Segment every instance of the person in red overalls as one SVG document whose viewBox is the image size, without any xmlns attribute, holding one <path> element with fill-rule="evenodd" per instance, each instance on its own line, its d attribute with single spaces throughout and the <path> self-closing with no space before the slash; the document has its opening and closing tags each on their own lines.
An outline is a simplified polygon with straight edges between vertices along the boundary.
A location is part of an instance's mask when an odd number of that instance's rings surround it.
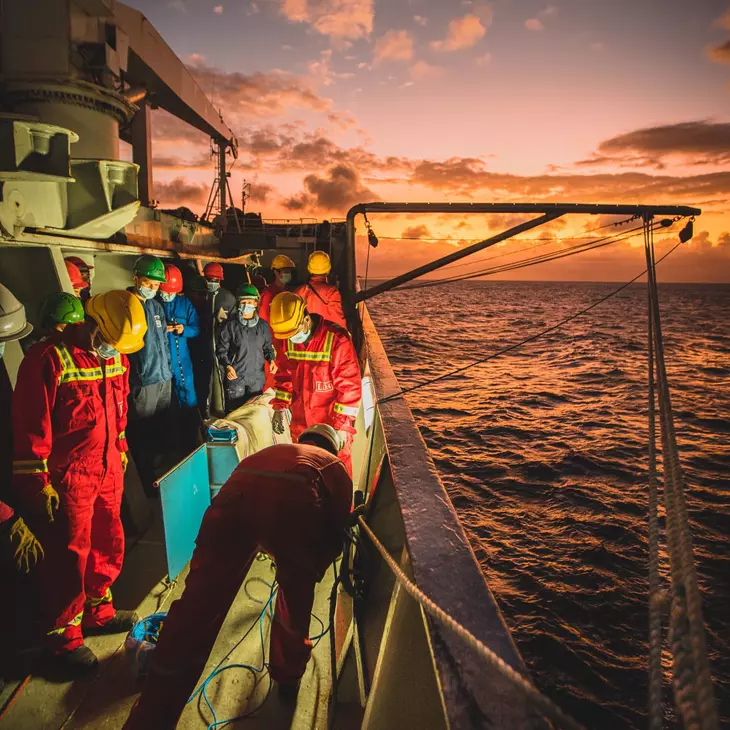
<svg viewBox="0 0 730 730">
<path fill-rule="evenodd" d="M 329 255 L 323 251 L 315 251 L 309 257 L 307 267 L 310 277 L 307 283 L 297 288 L 296 293 L 303 298 L 308 312 L 312 314 L 319 314 L 323 319 L 336 323 L 347 330 L 347 325 L 343 311 L 341 294 L 338 289 L 327 281 L 327 277 L 331 270 L 331 263 Z"/>
<path fill-rule="evenodd" d="M 271 268 L 274 272 L 275 280 L 262 291 L 260 300 L 258 314 L 260 318 L 269 323 L 269 314 L 272 300 L 278 294 L 287 290 L 292 281 L 293 274 L 296 270 L 296 266 L 292 259 L 285 255 L 279 254 L 274 257 L 271 264 Z"/>
<path fill-rule="evenodd" d="M 270 402 L 275 412 L 272 425 L 276 433 L 284 433 L 285 410 L 291 409 L 290 430 L 293 442 L 309 426 L 322 423 L 332 426 L 338 434 L 340 448 L 337 454 L 352 474 L 351 447 L 355 421 L 362 396 L 361 375 L 356 352 L 347 331 L 335 324 L 307 311 L 303 299 L 293 292 L 283 292 L 274 297 L 271 305 L 270 324 L 274 337 L 284 342 L 277 349 L 275 384 L 275 398 Z"/>
<path fill-rule="evenodd" d="M 116 611 L 112 603 L 111 586 L 120 573 L 124 556 L 124 534 L 120 518 L 124 470 L 128 461 L 125 434 L 129 388 L 128 354 L 142 348 L 147 325 L 142 305 L 132 292 L 110 291 L 91 298 L 85 307 L 89 317 L 84 323 L 71 326 L 30 348 L 21 364 L 13 397 L 14 458 L 13 463 L 13 491 L 22 510 L 34 519 L 34 526 L 46 552 L 45 560 L 35 569 L 43 599 L 47 646 L 59 669 L 73 675 L 93 670 L 97 663 L 96 655 L 83 643 L 83 633 L 114 633 L 128 630 L 138 619 L 133 611 Z"/>
<path fill-rule="evenodd" d="M 122 730 L 173 730 L 206 663 L 222 625 L 258 551 L 269 553 L 275 562 L 278 590 L 270 637 L 269 673 L 285 699 L 294 697 L 311 654 L 312 644 L 308 638 L 315 587 L 340 552 L 351 508 L 352 482 L 336 455 L 338 437 L 330 426 L 318 425 L 301 434 L 300 443 L 273 445 L 246 458 L 238 465 L 204 515 L 182 597 L 172 604 L 159 638 L 143 690 Z"/>
</svg>

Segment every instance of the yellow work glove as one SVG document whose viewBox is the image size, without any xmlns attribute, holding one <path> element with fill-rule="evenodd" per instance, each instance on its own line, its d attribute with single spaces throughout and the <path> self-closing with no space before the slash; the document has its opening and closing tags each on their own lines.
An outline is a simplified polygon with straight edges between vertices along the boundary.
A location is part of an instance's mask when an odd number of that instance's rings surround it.
<svg viewBox="0 0 730 730">
<path fill-rule="evenodd" d="M 127 452 L 120 452 L 121 462 L 123 472 L 126 472 L 128 466 L 129 460 L 129 458 Z"/>
<path fill-rule="evenodd" d="M 44 501 L 46 514 L 48 518 L 49 523 L 54 523 L 54 514 L 59 509 L 60 503 L 60 499 L 58 493 L 51 484 L 47 484 L 41 491 Z"/>
<path fill-rule="evenodd" d="M 14 559 L 18 570 L 25 569 L 25 573 L 29 573 L 30 569 L 36 565 L 38 561 L 44 557 L 44 552 L 41 545 L 34 535 L 27 526 L 22 518 L 18 517 L 10 529 L 9 536 L 11 547 L 14 548 Z"/>
</svg>

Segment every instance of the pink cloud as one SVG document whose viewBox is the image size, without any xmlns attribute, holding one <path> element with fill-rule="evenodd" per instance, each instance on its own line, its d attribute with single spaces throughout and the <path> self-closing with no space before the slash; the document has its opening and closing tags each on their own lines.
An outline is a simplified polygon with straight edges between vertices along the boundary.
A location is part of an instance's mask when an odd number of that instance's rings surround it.
<svg viewBox="0 0 730 730">
<path fill-rule="evenodd" d="M 412 36 L 407 30 L 390 30 L 376 41 L 373 57 L 374 64 L 381 63 L 385 61 L 410 61 L 413 57 L 414 53 Z"/>
<path fill-rule="evenodd" d="M 525 21 L 524 25 L 527 30 L 534 31 L 540 31 L 544 30 L 544 25 L 540 19 L 536 18 L 530 18 Z"/>
<path fill-rule="evenodd" d="M 432 49 L 439 52 L 451 52 L 466 49 L 476 45 L 485 35 L 487 29 L 478 16 L 470 13 L 460 18 L 456 18 L 449 23 L 448 31 L 445 40 L 435 41 L 431 43 Z"/>
<path fill-rule="evenodd" d="M 442 78 L 445 74 L 445 69 L 441 67 L 432 65 L 424 61 L 418 61 L 409 68 L 409 73 L 413 81 L 432 80 Z"/>
<path fill-rule="evenodd" d="M 368 38 L 372 31 L 374 13 L 373 0 L 280 0 L 280 13 L 290 21 L 306 23 L 319 33 L 338 40 Z"/>
</svg>

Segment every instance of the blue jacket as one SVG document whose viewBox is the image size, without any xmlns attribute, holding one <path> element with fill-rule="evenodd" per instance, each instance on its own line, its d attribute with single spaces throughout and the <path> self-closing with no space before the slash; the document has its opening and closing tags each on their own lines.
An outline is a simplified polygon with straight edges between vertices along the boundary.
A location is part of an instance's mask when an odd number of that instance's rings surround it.
<svg viewBox="0 0 730 730">
<path fill-rule="evenodd" d="M 171 380 L 172 376 L 171 359 L 166 327 L 165 313 L 160 302 L 154 298 L 143 303 L 148 328 L 144 338 L 144 347 L 139 351 L 129 355 L 130 367 L 130 388 L 133 389 Z"/>
<path fill-rule="evenodd" d="M 253 327 L 241 321 L 237 311 L 224 324 L 218 334 L 216 352 L 226 395 L 230 398 L 244 396 L 247 390 L 255 392 L 262 391 L 265 383 L 264 360 L 275 360 L 275 353 L 272 343 L 272 335 L 269 325 L 259 317 Z M 230 364 L 239 376 L 233 380 L 227 380 L 225 370 Z"/>
<path fill-rule="evenodd" d="M 184 324 L 182 335 L 168 332 L 168 338 L 172 361 L 172 373 L 174 389 L 178 405 L 183 408 L 197 407 L 197 399 L 194 382 L 193 366 L 188 343 L 189 339 L 197 337 L 200 332 L 198 313 L 190 300 L 185 295 L 177 294 L 171 303 L 160 300 L 165 313 L 167 324 Z"/>
</svg>

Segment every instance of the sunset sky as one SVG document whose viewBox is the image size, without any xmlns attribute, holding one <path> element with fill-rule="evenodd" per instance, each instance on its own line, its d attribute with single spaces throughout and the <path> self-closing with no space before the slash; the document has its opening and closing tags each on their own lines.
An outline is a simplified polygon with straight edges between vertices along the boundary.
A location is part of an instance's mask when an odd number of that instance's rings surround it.
<svg viewBox="0 0 730 730">
<path fill-rule="evenodd" d="M 249 208 L 269 218 L 342 217 L 353 203 L 372 201 L 527 201 L 678 203 L 700 206 L 704 213 L 695 223 L 695 239 L 662 264 L 665 281 L 730 281 L 730 0 L 556 0 L 552 3 L 523 0 L 496 0 L 490 3 L 448 0 L 127 0 L 144 13 L 189 68 L 239 138 L 241 156 L 232 169 L 231 187 L 237 200 L 244 178 L 255 186 Z M 382 243 L 371 258 L 371 276 L 390 275 L 453 250 L 514 222 L 503 217 L 379 217 L 371 219 Z M 215 172 L 206 137 L 159 111 L 153 115 L 155 196 L 163 208 L 185 205 L 201 213 Z M 623 280 L 641 271 L 642 253 L 638 240 L 499 278 Z M 494 252 L 507 253 L 546 235 L 557 236 L 554 249 L 603 221 L 571 218 Z M 677 237 L 673 232 L 659 238 L 661 252 Z"/>
</svg>

